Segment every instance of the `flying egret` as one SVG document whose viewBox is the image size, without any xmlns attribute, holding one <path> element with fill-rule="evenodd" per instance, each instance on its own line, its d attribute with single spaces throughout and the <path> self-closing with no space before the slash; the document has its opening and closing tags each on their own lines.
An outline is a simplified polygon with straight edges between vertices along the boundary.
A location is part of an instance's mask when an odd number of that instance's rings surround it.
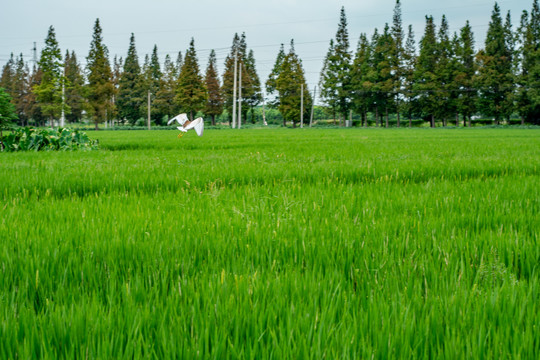
<svg viewBox="0 0 540 360">
<path fill-rule="evenodd" d="M 190 121 L 185 113 L 182 113 L 169 120 L 167 124 L 168 125 L 175 121 L 180 125 L 176 128 L 182 132 L 178 136 L 178 138 L 182 137 L 184 133 L 191 129 L 194 129 L 198 136 L 202 136 L 204 128 L 204 120 L 200 117 L 192 121 Z"/>
</svg>

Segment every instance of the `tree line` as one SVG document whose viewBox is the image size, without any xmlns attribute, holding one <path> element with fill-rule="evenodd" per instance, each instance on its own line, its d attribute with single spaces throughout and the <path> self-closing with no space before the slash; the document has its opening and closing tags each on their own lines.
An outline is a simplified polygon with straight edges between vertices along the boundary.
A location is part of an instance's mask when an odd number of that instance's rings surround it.
<svg viewBox="0 0 540 360">
<path fill-rule="evenodd" d="M 382 30 L 375 29 L 372 35 L 361 34 L 355 51 L 350 50 L 345 9 L 341 9 L 337 33 L 330 42 L 319 80 L 319 95 L 330 117 L 343 123 L 354 114 L 359 115 L 360 125 L 367 126 L 369 118 L 374 118 L 377 126 L 389 126 L 389 116 L 395 117 L 398 128 L 404 121 L 420 118 L 434 126 L 437 120 L 445 126 L 449 123 L 471 125 L 471 118 L 478 114 L 494 119 L 495 123 L 509 121 L 511 114 L 519 114 L 522 123 L 540 123 L 540 12 L 538 0 L 534 0 L 531 12 L 523 11 L 519 25 L 514 31 L 509 12 L 503 20 L 499 6 L 495 3 L 491 16 L 484 48 L 476 52 L 473 32 L 468 21 L 458 33 L 450 34 L 448 20 L 443 15 L 438 29 L 432 16 L 427 16 L 423 36 L 417 45 L 411 24 L 405 32 L 401 18 L 401 2 L 397 0 L 391 25 L 387 23 Z M 315 96 L 308 89 L 301 60 L 296 53 L 292 39 L 287 50 L 281 45 L 272 70 L 264 84 L 258 79 L 254 50 L 248 50 L 245 34 L 235 34 L 220 77 L 218 73 L 215 51 L 211 50 L 205 72 L 200 69 L 193 38 L 184 54 L 180 51 L 174 59 L 167 55 L 162 63 L 158 57 L 157 45 L 141 64 L 136 50 L 135 37 L 132 33 L 126 58 L 114 56 L 111 64 L 107 47 L 103 42 L 101 25 L 97 18 L 85 68 L 81 65 L 74 51 L 67 51 L 62 55 L 53 26 L 49 28 L 39 60 L 30 65 L 21 56 L 10 58 L 1 71 L 0 86 L 9 96 L 17 123 L 22 126 L 30 124 L 47 125 L 58 119 L 73 123 L 89 117 L 95 124 L 112 121 L 135 125 L 149 113 L 153 123 L 163 126 L 170 117 L 185 111 L 191 118 L 200 111 L 214 125 L 217 117 L 232 119 L 233 108 L 238 105 L 243 120 L 255 122 L 256 109 L 262 105 L 280 111 L 284 125 L 308 121 Z"/>
</svg>

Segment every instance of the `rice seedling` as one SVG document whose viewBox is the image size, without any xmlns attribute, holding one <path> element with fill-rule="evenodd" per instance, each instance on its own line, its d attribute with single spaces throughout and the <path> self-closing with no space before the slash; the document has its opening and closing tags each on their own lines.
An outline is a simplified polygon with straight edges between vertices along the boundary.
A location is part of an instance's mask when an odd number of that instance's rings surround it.
<svg viewBox="0 0 540 360">
<path fill-rule="evenodd" d="M 2 153 L 0 159 L 0 358 L 8 358 L 336 358 L 536 358 L 540 352 L 540 249 L 539 192 L 540 138 L 536 130 L 501 129 L 449 130 L 252 129 L 239 131 L 209 130 L 200 138 L 191 133 L 178 140 L 175 131 L 99 132 L 89 134 L 100 141 L 100 151 L 84 152 Z"/>
</svg>

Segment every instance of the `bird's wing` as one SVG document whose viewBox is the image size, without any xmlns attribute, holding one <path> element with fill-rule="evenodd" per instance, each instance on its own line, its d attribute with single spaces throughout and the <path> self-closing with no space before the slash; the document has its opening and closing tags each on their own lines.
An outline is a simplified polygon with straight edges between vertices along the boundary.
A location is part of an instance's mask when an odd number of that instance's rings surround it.
<svg viewBox="0 0 540 360">
<path fill-rule="evenodd" d="M 203 135 L 204 127 L 204 122 L 202 118 L 199 118 L 194 121 L 195 122 L 197 122 L 196 125 L 195 123 L 194 128 L 196 132 L 199 137 Z M 200 120 L 198 123 L 197 120 Z"/>
<path fill-rule="evenodd" d="M 198 136 L 202 136 L 204 127 L 204 122 L 202 118 L 198 118 L 196 119 L 185 126 L 185 128 L 186 130 L 195 129 L 196 132 Z"/>
<path fill-rule="evenodd" d="M 183 113 L 176 116 L 168 121 L 167 125 L 169 125 L 173 122 L 176 121 L 181 125 L 183 125 L 188 119 L 186 114 L 184 113 Z"/>
</svg>

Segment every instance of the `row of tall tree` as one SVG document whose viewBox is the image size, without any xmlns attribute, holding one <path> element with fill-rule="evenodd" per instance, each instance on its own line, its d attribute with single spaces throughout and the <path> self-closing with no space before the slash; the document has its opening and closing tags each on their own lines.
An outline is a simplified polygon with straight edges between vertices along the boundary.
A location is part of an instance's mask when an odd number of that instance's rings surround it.
<svg viewBox="0 0 540 360">
<path fill-rule="evenodd" d="M 474 51 L 474 39 L 471 27 L 468 20 L 459 33 L 450 34 L 448 20 L 443 16 L 437 30 L 432 16 L 426 16 L 425 29 L 417 50 L 413 31 L 410 25 L 407 32 L 403 29 L 401 17 L 401 2 L 397 0 L 391 26 L 387 23 L 382 31 L 375 29 L 370 39 L 366 34 L 361 34 L 355 54 L 349 50 L 349 40 L 345 11 L 342 7 L 337 34 L 331 41 L 321 74 L 320 84 L 322 97 L 333 113 L 344 119 L 352 112 L 362 115 L 363 124 L 367 124 L 366 113 L 374 113 L 377 124 L 381 124 L 384 118 L 387 127 L 390 113 L 394 113 L 399 127 L 402 114 L 410 120 L 414 117 L 422 117 L 434 126 L 436 119 L 442 121 L 444 127 L 451 118 L 459 125 L 460 114 L 465 124 L 470 126 L 471 116 L 479 113 L 491 118 L 498 124 L 516 112 L 521 116 L 522 122 L 540 123 L 540 12 L 538 0 L 534 0 L 531 12 L 524 11 L 518 28 L 513 30 L 509 11 L 503 21 L 499 5 L 495 3 L 491 16 L 484 49 Z"/>
<path fill-rule="evenodd" d="M 409 120 L 420 117 L 434 125 L 438 119 L 444 124 L 462 118 L 464 123 L 470 125 L 471 117 L 479 113 L 492 118 L 498 123 L 516 112 L 524 122 L 538 123 L 540 118 L 540 12 L 538 0 L 534 0 L 531 12 L 523 11 L 519 27 L 513 30 L 509 12 L 503 22 L 499 6 L 495 2 L 484 48 L 476 52 L 473 33 L 468 21 L 458 33 L 450 34 L 447 18 L 443 16 L 437 30 L 433 17 L 427 15 L 424 33 L 417 47 L 411 25 L 406 32 L 402 26 L 400 0 L 396 0 L 392 25 L 386 24 L 382 31 L 375 29 L 372 35 L 361 34 L 355 52 L 350 50 L 345 9 L 341 9 L 339 25 L 335 38 L 331 40 L 320 78 L 320 96 L 333 118 L 343 120 L 355 113 L 360 115 L 363 126 L 367 124 L 368 114 L 372 114 L 378 126 L 387 125 L 392 114 L 400 127 L 404 116 Z M 128 52 L 125 59 L 115 56 L 111 64 L 107 47 L 103 42 L 101 26 L 97 18 L 85 68 L 81 66 L 75 52 L 66 51 L 62 57 L 53 26 L 49 30 L 39 60 L 30 67 L 22 57 L 11 57 L 2 70 L 0 85 L 10 95 L 20 126 L 31 122 L 43 125 L 56 119 L 77 123 L 85 116 L 91 118 L 97 126 L 101 122 L 114 120 L 134 124 L 147 116 L 149 108 L 152 121 L 159 125 L 180 112 L 186 112 L 192 117 L 200 111 L 215 124 L 215 118 L 225 113 L 231 121 L 234 101 L 240 107 L 243 120 L 255 121 L 255 108 L 263 104 L 278 109 L 285 125 L 289 122 L 294 126 L 308 118 L 314 100 L 308 88 L 301 60 L 296 53 L 292 39 L 287 52 L 282 44 L 271 72 L 263 85 L 257 75 L 254 51 L 247 48 L 245 34 L 235 34 L 220 77 L 218 73 L 215 52 L 211 50 L 204 75 L 200 69 L 193 38 L 184 54 L 179 52 L 174 61 L 168 54 L 162 63 L 155 45 L 151 55 L 146 55 L 142 64 L 137 53 L 134 34 L 130 39 Z M 263 98 L 263 86 L 268 96 Z"/>
</svg>

